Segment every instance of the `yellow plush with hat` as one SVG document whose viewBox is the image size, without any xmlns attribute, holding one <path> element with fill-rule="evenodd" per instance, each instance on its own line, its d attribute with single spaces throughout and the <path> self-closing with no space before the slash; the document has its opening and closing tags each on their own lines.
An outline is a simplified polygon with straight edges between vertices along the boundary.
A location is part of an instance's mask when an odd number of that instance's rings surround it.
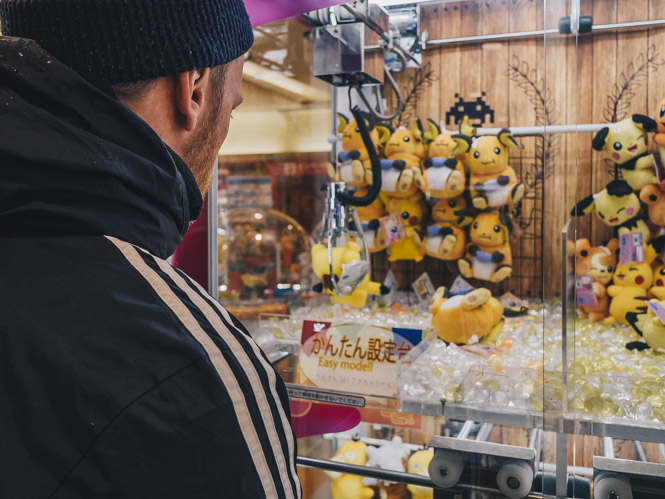
<svg viewBox="0 0 665 499">
<path fill-rule="evenodd" d="M 601 192 L 587 197 L 580 201 L 571 212 L 571 216 L 582 216 L 592 212 L 607 225 L 614 228 L 616 235 L 628 233 L 642 233 L 644 245 L 650 241 L 650 230 L 646 222 L 641 215 L 640 211 L 641 207 L 640 200 L 626 180 L 612 180 Z"/>
<path fill-rule="evenodd" d="M 326 475 L 332 480 L 330 484 L 332 499 L 371 499 L 374 495 L 374 490 L 370 487 L 363 485 L 361 476 L 329 471 L 325 471 Z M 341 445 L 331 460 L 336 462 L 363 466 L 368 462 L 367 448 L 366 444 L 360 441 L 349 440 Z"/>
<path fill-rule="evenodd" d="M 595 150 L 604 152 L 605 156 L 616 164 L 622 171 L 623 178 L 627 181 L 633 190 L 638 191 L 647 184 L 653 184 L 657 183 L 653 160 L 647 149 L 647 132 L 655 131 L 657 127 L 656 121 L 645 115 L 635 114 L 631 117 L 602 128 L 594 137 L 592 141 L 592 146 Z"/>
<path fill-rule="evenodd" d="M 447 291 L 445 287 L 439 287 L 432 299 L 429 310 L 432 315 L 432 325 L 442 340 L 449 343 L 464 344 L 469 342 L 474 337 L 478 340 L 502 328 L 502 323 L 503 308 L 499 300 L 493 297 L 488 289 L 484 288 L 475 289 L 463 295 L 455 295 L 450 298 L 446 297 Z"/>
<path fill-rule="evenodd" d="M 328 247 L 322 244 L 315 244 L 312 248 L 312 267 L 315 274 L 322 281 L 321 285 L 315 286 L 315 290 L 320 291 L 325 289 L 334 303 L 359 307 L 363 307 L 366 303 L 368 294 L 377 295 L 386 294 L 389 290 L 379 283 L 370 281 L 369 276 L 365 274 L 355 290 L 347 296 L 338 295 L 335 290 L 330 275 L 330 269 Z M 355 241 L 349 241 L 343 246 L 332 248 L 333 274 L 338 280 L 342 274 L 342 265 L 354 264 L 361 261 L 361 248 Z M 339 283 L 339 287 L 344 288 L 344 283 Z"/>
</svg>

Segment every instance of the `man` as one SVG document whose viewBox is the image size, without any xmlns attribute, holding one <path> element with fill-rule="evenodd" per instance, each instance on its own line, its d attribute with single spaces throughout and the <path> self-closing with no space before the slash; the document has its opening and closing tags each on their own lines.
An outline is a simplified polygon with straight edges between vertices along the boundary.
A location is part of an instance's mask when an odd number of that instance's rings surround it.
<svg viewBox="0 0 665 499">
<path fill-rule="evenodd" d="M 1 0 L 0 9 L 0 207 L 0 498 L 297 498 L 301 494 L 295 467 L 296 447 L 283 383 L 239 322 L 191 280 L 165 262 L 201 210 L 202 196 L 211 184 L 211 167 L 227 132 L 232 108 L 240 104 L 243 57 L 254 39 L 242 0 Z"/>
</svg>

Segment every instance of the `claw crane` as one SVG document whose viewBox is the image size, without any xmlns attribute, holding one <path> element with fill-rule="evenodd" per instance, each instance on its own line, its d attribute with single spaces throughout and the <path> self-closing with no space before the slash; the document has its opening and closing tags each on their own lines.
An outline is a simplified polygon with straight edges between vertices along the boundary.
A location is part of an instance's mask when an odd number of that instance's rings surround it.
<svg viewBox="0 0 665 499">
<path fill-rule="evenodd" d="M 351 102 L 351 90 L 355 89 L 360 99 L 372 115 L 380 120 L 387 120 L 397 115 L 402 107 L 402 96 L 389 70 L 384 64 L 384 52 L 394 52 L 403 60 L 413 56 L 402 50 L 390 35 L 389 16 L 386 10 L 365 0 L 312 12 L 303 16 L 312 26 L 313 74 L 336 87 L 348 87 L 349 97 Z M 351 109 L 364 145 L 368 152 L 372 170 L 372 184 L 365 196 L 355 196 L 349 191 L 345 183 L 332 181 L 326 187 L 326 203 L 319 242 L 312 249 L 313 269 L 322 281 L 320 288 L 324 288 L 335 302 L 364 305 L 368 288 L 379 284 L 369 282 L 370 266 L 369 252 L 364 237 L 362 227 L 353 207 L 369 206 L 378 196 L 381 185 L 381 170 L 379 157 L 370 136 L 367 118 L 357 106 Z M 384 83 L 384 76 L 396 96 L 396 109 L 390 114 L 382 113 L 380 93 L 377 88 Z M 364 87 L 372 87 L 378 97 L 376 109 L 371 105 L 362 91 Z"/>
</svg>

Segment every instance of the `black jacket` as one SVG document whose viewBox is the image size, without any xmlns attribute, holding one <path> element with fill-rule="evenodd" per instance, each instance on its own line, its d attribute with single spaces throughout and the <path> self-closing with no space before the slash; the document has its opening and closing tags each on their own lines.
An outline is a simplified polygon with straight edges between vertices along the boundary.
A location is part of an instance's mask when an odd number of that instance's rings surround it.
<svg viewBox="0 0 665 499">
<path fill-rule="evenodd" d="M 0 498 L 298 498 L 301 492 L 295 469 L 296 451 L 284 385 L 242 326 L 196 284 L 162 260 L 170 255 L 201 208 L 201 198 L 189 169 L 144 122 L 116 100 L 86 82 L 31 41 L 0 37 L 0 435 Z"/>
</svg>

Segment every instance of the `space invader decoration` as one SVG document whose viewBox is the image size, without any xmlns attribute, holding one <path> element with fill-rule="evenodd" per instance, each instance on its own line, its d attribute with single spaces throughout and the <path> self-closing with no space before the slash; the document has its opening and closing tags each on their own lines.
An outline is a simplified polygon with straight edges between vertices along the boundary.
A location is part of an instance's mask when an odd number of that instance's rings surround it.
<svg viewBox="0 0 665 499">
<path fill-rule="evenodd" d="M 474 100 L 464 101 L 460 94 L 455 94 L 456 101 L 446 114 L 446 125 L 459 125 L 465 116 L 468 116 L 470 125 L 479 126 L 485 123 L 494 123 L 494 111 L 484 100 L 486 93 L 481 91 L 481 96 Z"/>
</svg>

